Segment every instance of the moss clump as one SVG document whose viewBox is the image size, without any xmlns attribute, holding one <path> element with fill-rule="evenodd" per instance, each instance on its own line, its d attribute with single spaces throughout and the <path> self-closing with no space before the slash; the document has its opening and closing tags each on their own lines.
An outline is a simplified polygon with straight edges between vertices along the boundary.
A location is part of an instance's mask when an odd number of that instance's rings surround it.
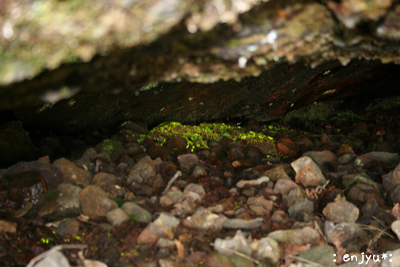
<svg viewBox="0 0 400 267">
<path fill-rule="evenodd" d="M 138 141 L 141 142 L 146 138 L 154 139 L 160 146 L 164 145 L 167 140 L 177 137 L 185 138 L 187 142 L 187 149 L 189 149 L 193 152 L 195 148 L 204 149 L 209 149 L 207 142 L 210 140 L 214 140 L 218 141 L 225 137 L 232 139 L 233 141 L 246 140 L 247 144 L 268 143 L 273 143 L 273 138 L 269 136 L 251 131 L 247 132 L 239 126 L 232 126 L 221 123 L 205 123 L 195 126 L 185 125 L 175 122 L 170 122 L 159 125 L 146 135 L 142 135 Z"/>
<path fill-rule="evenodd" d="M 100 153 L 103 152 L 107 152 L 110 156 L 112 161 L 114 161 L 120 157 L 122 153 L 123 149 L 123 147 L 121 143 L 115 140 L 106 139 L 96 146 L 96 151 Z"/>
</svg>

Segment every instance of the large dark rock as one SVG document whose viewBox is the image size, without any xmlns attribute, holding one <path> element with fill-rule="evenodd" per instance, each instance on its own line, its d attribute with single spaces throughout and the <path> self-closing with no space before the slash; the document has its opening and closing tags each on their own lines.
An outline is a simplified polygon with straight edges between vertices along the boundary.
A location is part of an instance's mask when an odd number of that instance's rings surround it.
<svg viewBox="0 0 400 267">
<path fill-rule="evenodd" d="M 21 122 L 13 121 L 0 126 L 0 168 L 7 167 L 16 162 L 25 160 L 26 161 L 32 160 L 36 159 L 37 150 L 30 140 L 29 133 L 23 129 Z"/>
<path fill-rule="evenodd" d="M 75 5 L 70 1 L 24 2 L 9 0 L 1 4 L 2 32 L 0 58 L 0 109 L 5 112 L 20 107 L 12 115 L 27 124 L 64 132 L 75 132 L 115 125 L 125 120 L 140 121 L 152 125 L 165 121 L 195 122 L 219 120 L 250 120 L 267 121 L 284 117 L 287 122 L 300 116 L 296 111 L 313 103 L 336 99 L 327 106 L 314 105 L 314 109 L 305 111 L 308 118 L 329 118 L 341 108 L 353 106 L 354 101 L 368 101 L 397 94 L 397 75 L 400 67 L 391 63 L 400 63 L 398 49 L 400 36 L 398 3 L 389 1 L 375 1 L 368 4 L 357 0 L 340 2 L 277 0 L 260 3 L 256 0 L 234 1 L 226 1 L 223 6 L 213 1 L 159 1 L 109 2 L 95 1 L 90 5 Z M 354 108 L 362 113 L 366 106 Z M 341 99 L 352 96 L 348 102 Z"/>
</svg>

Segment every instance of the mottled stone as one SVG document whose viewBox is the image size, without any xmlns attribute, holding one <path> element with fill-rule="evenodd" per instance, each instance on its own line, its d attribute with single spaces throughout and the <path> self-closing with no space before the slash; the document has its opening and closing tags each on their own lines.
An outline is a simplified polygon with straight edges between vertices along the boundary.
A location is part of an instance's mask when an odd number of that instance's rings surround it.
<svg viewBox="0 0 400 267">
<path fill-rule="evenodd" d="M 75 164 L 64 158 L 63 158 L 56 160 L 52 165 L 58 168 L 62 171 L 64 178 L 64 182 L 76 185 L 86 185 L 91 183 L 92 179 L 92 174 L 89 172 L 79 167 Z"/>
<path fill-rule="evenodd" d="M 79 223 L 78 219 L 74 218 L 66 218 L 60 223 L 56 230 L 57 235 L 61 236 L 62 237 L 72 236 L 73 237 L 77 235 L 79 231 Z"/>
<path fill-rule="evenodd" d="M 195 167 L 199 162 L 199 160 L 196 154 L 186 154 L 182 155 L 179 155 L 177 159 L 182 171 L 186 173 L 191 173 Z"/>
<path fill-rule="evenodd" d="M 327 219 L 328 220 L 337 223 L 355 223 L 358 218 L 359 214 L 359 211 L 357 207 L 353 204 L 345 200 L 339 200 L 330 203 L 323 209 L 323 213 Z"/>
<path fill-rule="evenodd" d="M 296 182 L 298 183 L 302 183 L 305 187 L 322 185 L 326 183 L 325 177 L 323 175 L 320 169 L 314 162 L 310 157 L 304 156 L 291 163 L 292 166 L 296 172 Z"/>
<path fill-rule="evenodd" d="M 118 207 L 117 203 L 109 198 L 106 192 L 103 191 L 100 187 L 93 185 L 89 185 L 82 190 L 79 194 L 79 198 L 81 206 L 82 213 L 90 217 L 99 217 L 106 216 L 107 212 L 114 209 Z"/>
</svg>

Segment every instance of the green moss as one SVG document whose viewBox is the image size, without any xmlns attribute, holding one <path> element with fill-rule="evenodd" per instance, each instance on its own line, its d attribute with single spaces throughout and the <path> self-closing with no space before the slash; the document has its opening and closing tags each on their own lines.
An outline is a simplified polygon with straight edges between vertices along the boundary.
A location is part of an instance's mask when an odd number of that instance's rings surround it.
<svg viewBox="0 0 400 267">
<path fill-rule="evenodd" d="M 122 153 L 123 148 L 121 143 L 115 140 L 105 139 L 96 147 L 96 150 L 99 152 L 107 152 L 110 156 L 113 161 L 120 157 Z"/>
<path fill-rule="evenodd" d="M 154 139 L 160 146 L 164 145 L 167 140 L 177 137 L 183 137 L 187 142 L 187 149 L 189 149 L 193 152 L 195 148 L 204 149 L 209 149 L 207 142 L 210 140 L 220 141 L 224 136 L 234 141 L 245 140 L 247 144 L 268 143 L 273 143 L 273 137 L 251 131 L 247 132 L 239 126 L 232 126 L 221 123 L 204 123 L 195 126 L 183 125 L 177 122 L 170 122 L 159 125 L 146 135 L 142 135 L 138 141 L 141 142 L 146 138 Z"/>
</svg>

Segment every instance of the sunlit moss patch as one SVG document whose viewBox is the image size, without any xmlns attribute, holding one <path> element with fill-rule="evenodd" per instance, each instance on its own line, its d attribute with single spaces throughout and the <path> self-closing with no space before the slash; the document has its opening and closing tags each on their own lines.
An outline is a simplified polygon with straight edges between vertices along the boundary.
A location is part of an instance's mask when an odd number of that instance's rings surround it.
<svg viewBox="0 0 400 267">
<path fill-rule="evenodd" d="M 208 141 L 211 140 L 220 141 L 224 136 L 234 141 L 245 140 L 247 144 L 268 143 L 274 144 L 274 138 L 261 133 L 257 133 L 252 131 L 247 131 L 239 126 L 234 126 L 221 123 L 203 123 L 199 125 L 183 125 L 177 122 L 169 122 L 167 123 L 163 123 L 152 130 L 146 135 L 142 135 L 138 141 L 142 143 L 145 138 L 149 138 L 154 140 L 161 146 L 165 144 L 168 139 L 179 137 L 184 138 L 187 142 L 187 149 L 189 149 L 193 152 L 195 148 L 204 149 L 208 149 Z"/>
</svg>

